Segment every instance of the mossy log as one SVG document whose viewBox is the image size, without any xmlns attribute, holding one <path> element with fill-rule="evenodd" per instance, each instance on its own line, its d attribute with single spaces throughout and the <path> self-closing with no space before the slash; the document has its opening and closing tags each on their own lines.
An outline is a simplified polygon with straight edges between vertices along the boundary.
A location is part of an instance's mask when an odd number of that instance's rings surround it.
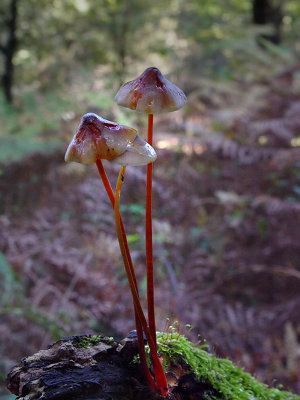
<svg viewBox="0 0 300 400">
<path fill-rule="evenodd" d="M 138 357 L 137 343 L 135 335 L 131 333 L 127 338 L 120 342 L 104 336 L 76 336 L 69 338 L 65 338 L 31 356 L 24 358 L 19 365 L 10 372 L 7 379 L 7 388 L 21 400 L 84 400 L 157 400 L 161 397 L 152 392 L 147 386 L 142 375 Z M 186 399 L 211 400 L 300 400 L 300 396 L 291 393 L 269 388 L 227 360 L 217 358 L 190 342 L 183 336 L 176 333 L 170 334 L 158 334 L 158 347 L 165 367 L 169 388 L 168 400 L 181 400 Z"/>
</svg>

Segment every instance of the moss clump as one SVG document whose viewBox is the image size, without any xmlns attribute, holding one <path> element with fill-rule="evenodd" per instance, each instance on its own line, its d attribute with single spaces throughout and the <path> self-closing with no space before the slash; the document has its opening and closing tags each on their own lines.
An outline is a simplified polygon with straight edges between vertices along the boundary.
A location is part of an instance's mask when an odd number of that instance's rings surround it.
<svg viewBox="0 0 300 400">
<path fill-rule="evenodd" d="M 87 348 L 94 345 L 98 344 L 100 342 L 108 343 L 109 344 L 113 342 L 113 338 L 102 336 L 92 335 L 94 336 L 88 336 L 82 335 L 84 336 L 78 336 L 74 337 L 73 341 L 73 345 L 77 348 Z"/>
<path fill-rule="evenodd" d="M 205 346 L 198 346 L 192 343 L 184 336 L 174 332 L 172 333 L 158 333 L 158 351 L 163 356 L 166 366 L 171 362 L 175 363 L 181 359 L 189 365 L 199 381 L 209 383 L 223 397 L 219 397 L 215 400 L 300 400 L 300 396 L 274 388 L 270 388 L 266 385 L 258 381 L 248 373 L 245 372 L 240 368 L 234 365 L 230 360 L 218 358 L 210 354 L 202 348 Z"/>
</svg>

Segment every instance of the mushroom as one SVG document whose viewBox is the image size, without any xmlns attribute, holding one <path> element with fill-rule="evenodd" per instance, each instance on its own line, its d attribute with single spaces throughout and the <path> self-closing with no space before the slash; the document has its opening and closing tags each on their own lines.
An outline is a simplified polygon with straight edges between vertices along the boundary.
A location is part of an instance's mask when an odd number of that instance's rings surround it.
<svg viewBox="0 0 300 400">
<path fill-rule="evenodd" d="M 119 177 L 124 175 L 126 165 L 144 165 L 155 160 L 156 156 L 154 149 L 138 136 L 136 130 L 104 119 L 93 113 L 88 113 L 83 116 L 78 128 L 67 149 L 64 160 L 68 162 L 72 161 L 87 164 L 96 163 L 108 196 L 115 211 L 116 221 L 116 227 L 121 251 L 134 303 L 136 325 L 140 358 L 142 367 L 146 380 L 151 388 L 158 391 L 165 396 L 167 392 L 167 384 L 164 380 L 164 373 L 156 352 L 156 345 L 153 340 L 139 300 L 137 284 L 124 226 L 119 209 L 119 194 L 116 202 L 114 194 L 102 163 L 101 159 L 106 159 L 122 166 Z M 154 370 L 157 371 L 155 375 L 156 383 L 153 379 L 148 368 L 147 363 L 144 345 L 143 331 L 145 332 L 151 351 Z M 163 390 L 159 389 L 163 386 Z"/>
<path fill-rule="evenodd" d="M 175 111 L 183 107 L 187 100 L 186 96 L 182 90 L 165 78 L 157 68 L 151 67 L 145 70 L 140 76 L 133 80 L 122 85 L 115 97 L 116 103 L 122 106 L 148 114 L 148 140 L 149 145 L 153 146 L 153 114 Z M 147 290 L 149 326 L 154 340 L 156 343 L 156 332 L 154 306 L 154 288 L 153 265 L 152 223 L 152 164 L 148 164 L 147 169 L 146 200 L 146 249 L 147 271 Z"/>
<path fill-rule="evenodd" d="M 93 113 L 88 113 L 83 116 L 78 128 L 67 149 L 65 156 L 65 162 L 73 161 L 85 164 L 93 164 L 99 159 L 105 159 L 121 165 L 145 165 L 156 160 L 156 153 L 152 147 L 137 135 L 137 131 L 135 129 L 106 120 Z"/>
<path fill-rule="evenodd" d="M 148 114 L 155 114 L 175 111 L 183 107 L 187 100 L 186 96 L 182 90 L 165 78 L 157 68 L 151 67 L 145 70 L 139 77 L 122 85 L 115 97 L 115 101 L 121 106 L 142 112 Z"/>
</svg>

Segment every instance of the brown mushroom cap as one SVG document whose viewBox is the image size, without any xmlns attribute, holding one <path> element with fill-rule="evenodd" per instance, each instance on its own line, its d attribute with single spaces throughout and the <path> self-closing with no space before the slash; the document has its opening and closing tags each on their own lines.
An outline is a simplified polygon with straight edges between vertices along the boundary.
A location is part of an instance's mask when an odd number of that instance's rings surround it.
<svg viewBox="0 0 300 400">
<path fill-rule="evenodd" d="M 93 113 L 88 113 L 83 116 L 77 130 L 68 147 L 65 156 L 65 161 L 68 162 L 72 161 L 85 164 L 92 164 L 98 159 L 106 159 L 122 165 L 144 165 L 154 161 L 156 158 L 156 154 L 153 148 L 144 141 L 139 138 L 135 129 L 106 120 Z M 119 156 L 123 156 L 128 155 L 123 159 Z M 153 150 L 149 151 L 148 145 Z"/>
<path fill-rule="evenodd" d="M 151 67 L 143 72 L 138 78 L 122 85 L 115 97 L 115 101 L 121 106 L 149 114 L 154 114 L 175 111 L 179 109 L 185 104 L 187 100 L 186 96 L 182 90 L 165 78 L 157 68 Z"/>
</svg>

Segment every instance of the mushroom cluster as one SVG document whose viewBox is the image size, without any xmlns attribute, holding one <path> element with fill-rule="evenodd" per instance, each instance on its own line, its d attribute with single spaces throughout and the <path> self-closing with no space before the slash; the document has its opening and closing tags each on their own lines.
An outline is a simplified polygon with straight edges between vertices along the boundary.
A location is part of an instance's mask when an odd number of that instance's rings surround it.
<svg viewBox="0 0 300 400">
<path fill-rule="evenodd" d="M 93 164 L 99 159 L 104 159 L 120 165 L 132 165 L 136 166 L 148 164 L 156 159 L 156 153 L 152 146 L 139 137 L 136 130 L 130 127 L 124 126 L 104 119 L 93 113 L 87 113 L 82 118 L 77 130 L 68 147 L 65 156 L 65 161 L 68 162 L 72 161 L 85 164 Z"/>
<path fill-rule="evenodd" d="M 186 101 L 186 97 L 182 90 L 165 78 L 157 68 L 152 67 L 147 69 L 137 78 L 121 86 L 115 98 L 119 105 L 148 114 L 148 143 L 140 137 L 135 129 L 106 120 L 93 113 L 88 113 L 83 116 L 75 134 L 68 147 L 65 156 L 65 161 L 72 161 L 87 164 L 96 164 L 101 178 L 114 211 L 115 217 L 116 231 L 133 301 L 139 352 L 141 366 L 148 385 L 156 392 L 165 397 L 169 391 L 165 374 L 157 353 L 154 305 L 154 285 L 152 231 L 152 164 L 157 156 L 152 146 L 153 142 L 153 114 L 175 111 L 183 106 Z M 147 164 L 146 205 L 146 249 L 148 322 L 145 316 L 140 302 L 137 282 L 128 244 L 124 225 L 119 209 L 121 189 L 126 166 L 138 166 Z M 114 193 L 102 163 L 102 159 L 121 165 L 119 176 L 117 182 L 116 189 Z M 149 346 L 153 373 L 151 373 L 147 363 L 143 331 L 145 333 Z"/>
</svg>

